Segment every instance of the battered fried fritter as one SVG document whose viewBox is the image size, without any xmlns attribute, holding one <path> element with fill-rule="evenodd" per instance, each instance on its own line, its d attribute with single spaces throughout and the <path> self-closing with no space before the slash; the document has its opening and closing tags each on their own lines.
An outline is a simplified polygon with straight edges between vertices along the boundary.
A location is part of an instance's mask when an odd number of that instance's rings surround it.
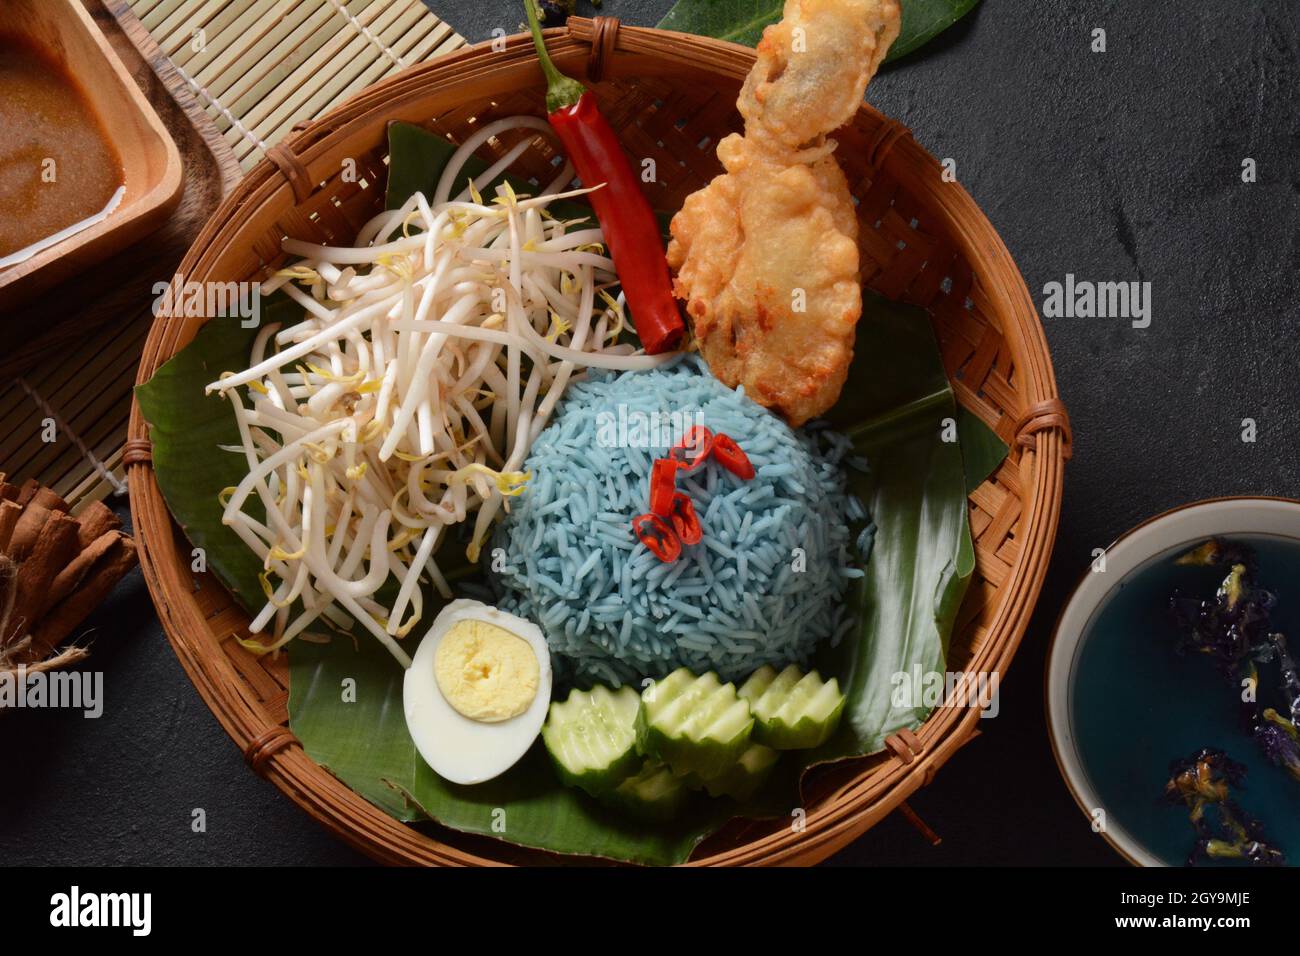
<svg viewBox="0 0 1300 956">
<path fill-rule="evenodd" d="M 713 373 L 730 387 L 742 383 L 751 398 L 783 415 L 795 427 L 827 410 L 839 396 L 851 360 L 855 325 L 861 313 L 856 216 L 845 177 L 830 154 L 835 144 L 824 137 L 854 115 L 870 78 L 899 30 L 898 0 L 787 0 L 782 23 L 767 28 L 758 48 L 759 57 L 742 90 L 739 107 L 746 120 L 746 134 L 726 137 L 717 149 L 726 172 L 689 198 L 673 220 L 667 259 L 676 272 L 675 289 L 693 320 L 696 340 Z"/>
<path fill-rule="evenodd" d="M 737 105 L 746 122 L 746 137 L 770 149 L 780 147 L 792 150 L 817 145 L 823 136 L 850 121 L 862 101 L 868 84 L 898 35 L 901 21 L 898 0 L 786 0 L 781 21 L 765 30 L 757 49 L 758 57 L 743 86 Z"/>
<path fill-rule="evenodd" d="M 844 175 L 832 159 L 783 166 L 736 134 L 722 141 L 718 151 L 728 172 L 690 197 L 673 221 L 674 239 L 668 259 L 678 270 L 676 284 L 685 294 L 697 341 L 712 372 L 727 385 L 744 384 L 747 395 L 798 425 L 828 409 L 838 397 L 852 356 L 853 330 L 861 312 L 856 217 Z"/>
</svg>

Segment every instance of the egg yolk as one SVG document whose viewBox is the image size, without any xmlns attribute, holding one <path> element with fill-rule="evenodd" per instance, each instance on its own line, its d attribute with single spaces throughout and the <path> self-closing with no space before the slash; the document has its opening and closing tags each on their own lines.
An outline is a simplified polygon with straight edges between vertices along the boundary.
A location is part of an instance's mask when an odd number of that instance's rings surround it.
<svg viewBox="0 0 1300 956">
<path fill-rule="evenodd" d="M 530 644 L 510 631 L 486 621 L 467 619 L 454 623 L 436 648 L 434 664 L 436 681 L 445 699 L 458 712 L 468 718 L 485 722 L 498 722 L 519 715 L 528 709 L 538 692 L 540 672 L 538 660 Z"/>
</svg>

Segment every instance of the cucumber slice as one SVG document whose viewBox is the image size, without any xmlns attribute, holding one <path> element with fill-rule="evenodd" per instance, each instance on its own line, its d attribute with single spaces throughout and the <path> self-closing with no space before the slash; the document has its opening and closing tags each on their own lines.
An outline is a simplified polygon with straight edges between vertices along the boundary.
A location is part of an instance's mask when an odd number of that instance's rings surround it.
<svg viewBox="0 0 1300 956">
<path fill-rule="evenodd" d="M 738 801 L 744 801 L 750 798 L 767 779 L 780 756 L 778 751 L 760 744 L 751 743 L 740 757 L 737 762 L 714 778 L 704 778 L 692 775 L 695 781 L 714 797 L 730 797 Z"/>
<path fill-rule="evenodd" d="M 805 675 L 795 665 L 790 665 L 778 674 L 771 665 L 766 665 L 751 675 L 738 692 L 740 697 L 748 701 L 755 718 L 753 737 L 755 741 L 780 750 L 813 748 L 822 744 L 835 732 L 842 715 L 845 699 L 841 693 L 836 678 L 824 683 L 816 670 Z"/>
<path fill-rule="evenodd" d="M 552 702 L 541 735 L 559 775 L 566 784 L 578 787 L 595 797 L 611 791 L 641 767 L 641 759 L 636 750 L 636 719 L 641 699 L 634 690 L 625 686 L 614 692 L 598 684 L 589 691 L 573 690 L 565 702 Z"/>
<path fill-rule="evenodd" d="M 721 684 L 716 674 L 710 672 L 698 677 L 683 667 L 645 688 L 637 718 L 637 745 L 642 752 L 670 765 L 674 771 L 682 774 L 694 772 L 705 778 L 716 778 L 735 763 L 748 747 L 754 722 L 747 703 L 739 698 L 733 684 Z"/>
<path fill-rule="evenodd" d="M 671 819 L 680 812 L 691 795 L 685 780 L 665 765 L 653 759 L 646 759 L 638 772 L 624 780 L 618 787 L 601 796 L 601 802 L 620 811 L 641 819 L 660 821 Z"/>
</svg>

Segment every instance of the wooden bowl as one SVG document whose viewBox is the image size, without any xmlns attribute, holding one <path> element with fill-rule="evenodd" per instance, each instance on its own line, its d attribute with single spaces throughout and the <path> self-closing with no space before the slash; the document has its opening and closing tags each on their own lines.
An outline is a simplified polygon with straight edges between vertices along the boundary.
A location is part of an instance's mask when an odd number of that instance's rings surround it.
<svg viewBox="0 0 1300 956">
<path fill-rule="evenodd" d="M 1057 395 L 1045 338 L 1025 285 L 1000 238 L 960 185 L 943 181 L 940 164 L 911 139 L 906 128 L 864 105 L 852 124 L 837 133 L 837 155 L 860 202 L 864 282 L 884 295 L 928 308 L 957 399 L 1011 444 L 1011 456 L 969 499 L 978 566 L 950 644 L 949 668 L 1004 673 L 1024 632 L 1048 564 L 1060 505 L 1069 426 Z M 424 124 L 457 140 L 491 118 L 544 111 L 544 82 L 529 38 L 517 35 L 497 47 L 479 45 L 412 69 L 370 88 L 278 146 L 244 180 L 210 221 L 181 266 L 187 281 L 252 280 L 284 261 L 280 240 L 287 235 L 323 242 L 346 242 L 384 203 L 386 124 L 395 120 Z M 148 429 L 137 404 L 133 409 L 128 447 L 132 509 L 144 573 L 169 639 L 200 692 L 254 767 L 321 823 L 377 860 L 396 863 L 467 865 L 557 862 L 558 856 L 439 828 L 435 837 L 386 816 L 308 758 L 287 727 L 287 671 L 284 663 L 252 656 L 237 644 L 249 617 L 210 575 L 192 575 L 190 546 L 172 520 L 149 465 Z M 720 170 L 714 151 L 717 140 L 740 126 L 734 99 L 755 55 L 749 48 L 692 36 L 574 18 L 564 30 L 548 31 L 548 45 L 562 71 L 586 76 L 631 156 L 655 158 L 659 174 L 655 207 L 672 210 Z M 974 735 L 980 712 L 973 707 L 937 708 L 919 729 L 891 736 L 887 751 L 813 772 L 806 781 L 806 826 L 798 833 L 785 821 L 738 821 L 700 845 L 690 862 L 700 865 L 812 863 L 845 846 L 932 779 L 941 765 Z M 203 319 L 167 318 L 156 323 L 144 350 L 139 382 L 192 340 Z M 525 175 L 547 173 L 550 158 L 541 146 L 525 156 Z M 343 181 L 344 160 L 352 159 L 357 175 Z"/>
<path fill-rule="evenodd" d="M 59 61 L 65 72 L 76 80 L 102 124 L 122 162 L 125 192 L 116 210 L 104 220 L 12 266 L 0 270 L 0 311 L 12 309 L 43 291 L 144 237 L 164 222 L 179 202 L 184 187 L 179 152 L 160 120 L 79 0 L 6 0 L 0 6 L 0 32 L 26 37 Z"/>
</svg>

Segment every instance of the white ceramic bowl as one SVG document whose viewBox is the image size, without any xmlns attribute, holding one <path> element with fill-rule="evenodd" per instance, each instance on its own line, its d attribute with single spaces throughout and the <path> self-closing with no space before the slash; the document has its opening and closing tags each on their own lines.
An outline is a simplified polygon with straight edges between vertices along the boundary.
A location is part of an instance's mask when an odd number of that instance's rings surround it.
<svg viewBox="0 0 1300 956">
<path fill-rule="evenodd" d="M 1186 505 L 1154 517 L 1125 533 L 1105 550 L 1105 572 L 1087 572 L 1067 602 L 1057 624 L 1049 654 L 1046 678 L 1046 695 L 1049 732 L 1056 760 L 1076 801 L 1091 821 L 1093 809 L 1103 805 L 1077 749 L 1072 721 L 1076 667 L 1091 620 L 1106 603 L 1113 589 L 1134 571 L 1161 553 L 1174 553 L 1215 536 L 1266 535 L 1300 539 L 1300 500 L 1243 497 L 1213 499 Z M 1129 862 L 1143 866 L 1164 866 L 1164 862 L 1147 849 L 1134 835 L 1112 820 L 1100 834 Z"/>
</svg>

